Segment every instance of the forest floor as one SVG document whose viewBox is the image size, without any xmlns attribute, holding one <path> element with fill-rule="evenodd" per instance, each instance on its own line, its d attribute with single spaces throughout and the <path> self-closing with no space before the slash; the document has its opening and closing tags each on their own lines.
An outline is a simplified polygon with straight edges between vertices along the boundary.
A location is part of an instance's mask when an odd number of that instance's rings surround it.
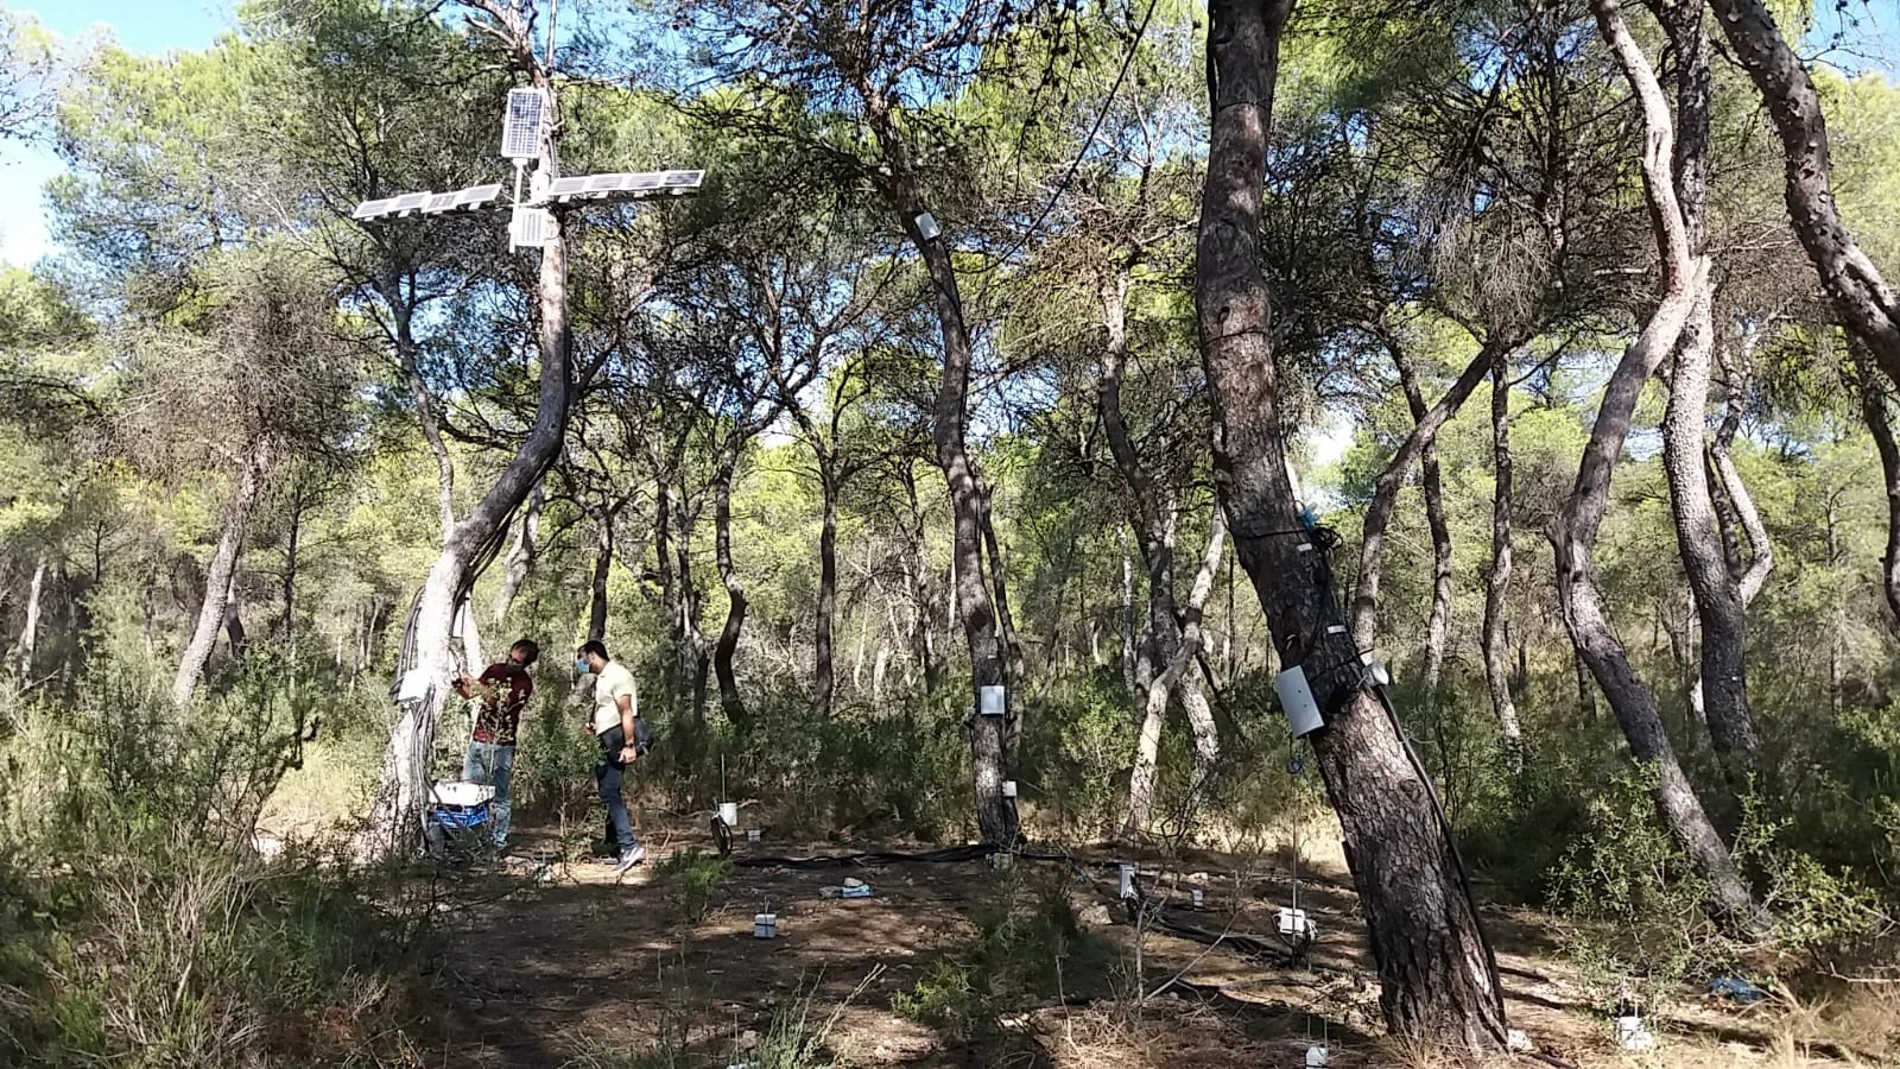
<svg viewBox="0 0 1900 1069">
<path fill-rule="evenodd" d="M 1301 900 L 1321 932 L 1309 962 L 1294 966 L 1271 950 L 1274 916 L 1289 891 L 1284 869 L 1205 852 L 1143 861 L 1142 878 L 1150 896 L 1169 895 L 1169 915 L 1225 936 L 1215 947 L 1130 922 L 1115 904 L 1119 853 L 1080 850 L 1076 864 L 1027 860 L 1005 875 L 986 862 L 903 862 L 847 868 L 737 867 L 711 890 L 696 921 L 655 864 L 683 850 L 714 850 L 706 822 L 644 827 L 650 862 L 617 879 L 606 865 L 581 862 L 537 872 L 536 854 L 557 846 L 551 829 L 522 827 L 507 860 L 435 882 L 434 893 L 450 1007 L 440 1022 L 454 1038 L 443 1065 L 629 1067 L 742 1064 L 775 1018 L 804 1013 L 805 1029 L 848 1066 L 1134 1066 L 1301 1066 L 1310 1040 L 1329 1043 L 1333 1067 L 1434 1065 L 1378 1039 L 1378 987 L 1346 873 L 1321 864 L 1302 878 Z M 1694 1002 L 1653 1021 L 1659 1046 L 1644 1056 L 1617 1051 L 1606 1020 L 1590 1008 L 1544 917 L 1520 910 L 1486 910 L 1514 1026 L 1525 1031 L 1543 1053 L 1577 1066 L 1796 1066 L 1848 1064 L 1806 1054 L 1786 1026 L 1786 1014 L 1766 1005 L 1731 1011 Z M 932 1028 L 898 1015 L 892 1004 L 971 938 L 976 916 L 1033 880 L 1066 879 L 1093 953 L 1072 958 L 1058 996 L 974 1028 Z M 804 857 L 866 849 L 867 844 L 771 842 L 734 845 L 734 856 Z M 850 875 L 871 884 L 875 897 L 848 901 L 823 895 Z M 777 939 L 754 939 L 753 914 L 777 913 Z M 1204 887 L 1203 909 L 1189 907 L 1189 885 Z"/>
</svg>

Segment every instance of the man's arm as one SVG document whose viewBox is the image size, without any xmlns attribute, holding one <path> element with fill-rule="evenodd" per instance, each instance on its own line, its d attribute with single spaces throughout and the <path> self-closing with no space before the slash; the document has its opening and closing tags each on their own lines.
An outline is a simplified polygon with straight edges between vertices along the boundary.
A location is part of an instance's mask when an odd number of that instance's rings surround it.
<svg viewBox="0 0 1900 1069">
<path fill-rule="evenodd" d="M 630 752 L 637 756 L 637 740 L 635 720 L 637 714 L 634 691 L 617 695 L 617 701 L 624 741 L 623 758 Z"/>
</svg>

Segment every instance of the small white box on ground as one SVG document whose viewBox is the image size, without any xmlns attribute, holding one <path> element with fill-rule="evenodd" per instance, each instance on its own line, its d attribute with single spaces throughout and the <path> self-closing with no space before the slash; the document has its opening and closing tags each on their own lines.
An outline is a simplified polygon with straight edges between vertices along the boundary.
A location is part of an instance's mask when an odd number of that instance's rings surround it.
<svg viewBox="0 0 1900 1069">
<path fill-rule="evenodd" d="M 1194 908 L 1202 908 L 1204 901 L 1204 895 L 1201 889 L 1196 888 L 1190 890 L 1191 903 Z"/>
<path fill-rule="evenodd" d="M 753 934 L 756 939 L 773 939 L 776 935 L 777 917 L 775 913 L 761 913 L 755 915 Z"/>
<path fill-rule="evenodd" d="M 1325 1069 L 1330 1063 L 1329 1048 L 1323 1045 L 1309 1046 L 1306 1052 L 1304 1065 L 1310 1069 Z"/>
<path fill-rule="evenodd" d="M 1000 685 L 985 685 L 979 688 L 979 714 L 985 716 L 1003 716 L 1005 712 L 1005 688 Z"/>
<path fill-rule="evenodd" d="M 1309 918 L 1304 910 L 1281 907 L 1277 912 L 1277 929 L 1280 935 L 1291 938 L 1315 938 L 1317 933 L 1316 924 Z"/>
<path fill-rule="evenodd" d="M 749 844 L 758 844 L 761 840 L 761 833 L 760 829 L 747 829 L 747 840 Z"/>
</svg>

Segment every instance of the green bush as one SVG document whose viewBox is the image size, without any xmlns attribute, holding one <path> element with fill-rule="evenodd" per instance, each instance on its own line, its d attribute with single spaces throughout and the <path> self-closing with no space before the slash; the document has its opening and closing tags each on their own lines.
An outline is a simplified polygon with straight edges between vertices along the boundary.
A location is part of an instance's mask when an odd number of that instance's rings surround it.
<svg viewBox="0 0 1900 1069">
<path fill-rule="evenodd" d="M 733 866 L 730 859 L 707 855 L 695 849 L 690 849 L 669 857 L 656 868 L 656 876 L 665 888 L 666 897 L 685 924 L 696 924 L 705 917 L 713 896 L 730 875 Z"/>
</svg>

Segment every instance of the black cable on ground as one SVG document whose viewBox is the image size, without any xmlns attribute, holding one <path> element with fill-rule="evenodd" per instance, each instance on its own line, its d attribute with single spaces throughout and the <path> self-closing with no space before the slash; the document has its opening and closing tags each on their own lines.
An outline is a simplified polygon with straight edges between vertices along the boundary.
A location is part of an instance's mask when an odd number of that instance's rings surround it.
<svg viewBox="0 0 1900 1069">
<path fill-rule="evenodd" d="M 787 868 L 797 870 L 812 870 L 905 862 L 962 862 L 982 859 L 999 852 L 999 848 L 991 844 L 976 844 L 921 852 L 878 851 L 831 855 L 817 855 L 801 858 L 778 856 L 746 856 L 732 858 L 733 866 L 744 868 Z"/>
</svg>

